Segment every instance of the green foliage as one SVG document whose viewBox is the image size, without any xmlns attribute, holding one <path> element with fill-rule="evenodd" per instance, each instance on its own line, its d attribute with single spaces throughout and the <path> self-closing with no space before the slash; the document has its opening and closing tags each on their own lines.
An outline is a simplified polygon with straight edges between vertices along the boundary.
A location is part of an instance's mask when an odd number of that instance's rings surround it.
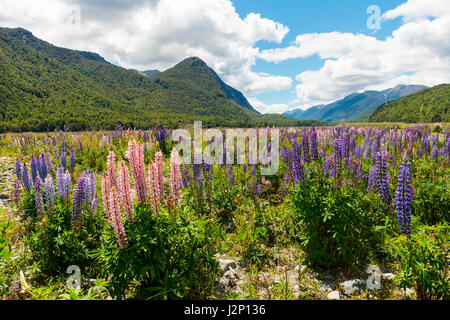
<svg viewBox="0 0 450 320">
<path fill-rule="evenodd" d="M 101 281 L 97 280 L 94 287 L 89 288 L 85 294 L 81 288 L 66 288 L 65 293 L 61 294 L 60 297 L 61 300 L 104 300 L 108 297 L 109 293 L 105 286 L 108 283 Z"/>
<path fill-rule="evenodd" d="M 260 269 L 266 265 L 266 263 L 270 256 L 270 251 L 264 244 L 264 239 L 266 239 L 267 229 L 263 226 L 257 225 L 254 212 L 241 209 L 236 212 L 234 218 L 236 222 L 236 233 L 233 238 L 234 238 L 238 245 L 238 253 L 245 264 L 250 268 L 255 267 Z"/>
<path fill-rule="evenodd" d="M 58 202 L 53 211 L 46 211 L 45 216 L 42 221 L 36 225 L 35 231 L 28 235 L 28 240 L 27 244 L 30 250 L 33 261 L 39 262 L 41 271 L 46 274 L 52 274 L 65 273 L 67 268 L 71 265 L 76 265 L 80 267 L 83 273 L 88 274 L 94 272 L 95 268 L 94 260 L 90 255 L 92 250 L 98 248 L 102 231 L 104 224 L 104 220 L 101 215 L 84 212 L 83 217 L 83 228 L 76 230 L 71 230 L 71 220 L 72 214 L 70 210 Z"/>
<path fill-rule="evenodd" d="M 19 212 L 19 217 L 21 222 L 24 226 L 28 233 L 34 230 L 37 222 L 41 219 L 40 218 L 37 213 L 35 202 L 34 188 L 33 187 L 29 193 L 24 193 L 22 201 L 20 205 L 21 209 Z"/>
<path fill-rule="evenodd" d="M 448 178 L 445 172 L 439 168 L 439 165 L 432 161 L 417 161 L 414 180 L 415 182 L 414 186 L 415 190 L 414 195 L 414 199 L 412 209 L 412 215 L 420 218 L 421 222 L 431 225 L 433 225 L 443 221 L 450 222 L 450 193 L 449 195 L 450 186 Z M 428 178 L 432 176 L 432 180 Z"/>
<path fill-rule="evenodd" d="M 125 229 L 129 244 L 128 248 L 120 249 L 112 229 L 105 235 L 101 248 L 97 251 L 96 256 L 103 267 L 102 271 L 105 276 L 110 276 L 110 283 L 111 293 L 119 298 L 154 299 L 178 299 L 182 298 L 195 299 L 205 298 L 210 295 L 218 270 L 218 264 L 214 257 L 215 251 L 214 244 L 218 235 L 215 224 L 207 219 L 192 220 L 183 217 L 185 213 L 173 217 L 164 211 L 156 216 L 149 208 L 142 206 L 136 206 L 136 221 L 132 224 L 126 224 Z M 135 288 L 131 287 L 134 282 Z"/>
<path fill-rule="evenodd" d="M 389 240 L 386 246 L 386 250 L 395 259 L 399 261 L 397 268 L 399 272 L 394 281 L 403 289 L 414 288 L 419 299 L 433 300 L 442 299 L 446 300 L 450 298 L 450 287 L 449 250 L 448 246 L 449 240 L 449 229 L 448 224 L 444 224 L 437 226 L 423 226 L 419 228 L 415 228 L 410 239 L 404 235 Z"/>
<path fill-rule="evenodd" d="M 313 266 L 327 268 L 344 267 L 366 262 L 375 251 L 377 246 L 381 242 L 380 233 L 376 231 L 379 224 L 379 212 L 373 197 L 370 197 L 357 189 L 344 187 L 336 190 L 331 181 L 318 177 L 317 181 L 313 180 L 309 183 L 297 187 L 292 196 L 292 200 L 295 210 L 295 218 L 300 227 L 302 233 L 301 238 L 310 262 Z"/>
<path fill-rule="evenodd" d="M 418 123 L 450 122 L 450 84 L 443 84 L 431 88 L 420 91 L 407 97 L 390 102 L 379 107 L 371 116 L 369 122 L 395 122 Z"/>
</svg>

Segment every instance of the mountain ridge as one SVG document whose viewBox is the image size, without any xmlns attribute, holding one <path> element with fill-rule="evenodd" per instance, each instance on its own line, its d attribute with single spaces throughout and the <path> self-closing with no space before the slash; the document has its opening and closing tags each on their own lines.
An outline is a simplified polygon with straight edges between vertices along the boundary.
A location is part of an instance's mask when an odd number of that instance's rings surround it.
<svg viewBox="0 0 450 320">
<path fill-rule="evenodd" d="M 329 122 L 336 122 L 346 120 L 352 121 L 364 115 L 365 119 L 360 120 L 368 120 L 369 115 L 387 100 L 392 101 L 397 99 L 427 88 L 426 86 L 416 85 L 398 85 L 395 87 L 381 91 L 371 90 L 367 90 L 360 93 L 358 92 L 352 93 L 341 99 L 326 105 L 317 105 L 305 110 L 299 109 L 294 110 L 284 113 L 284 115 L 301 120 L 314 119 Z"/>
<path fill-rule="evenodd" d="M 22 28 L 0 28 L 0 131 L 51 131 L 62 128 L 66 125 L 72 130 L 85 130 L 98 128 L 111 129 L 118 124 L 130 127 L 147 128 L 162 125 L 172 127 L 177 127 L 203 120 L 205 126 L 214 127 L 222 126 L 243 127 L 265 125 L 294 126 L 306 123 L 278 115 L 260 115 L 250 104 L 242 93 L 224 83 L 217 74 L 200 59 L 195 57 L 186 59 L 170 69 L 150 77 L 114 65 L 108 62 L 98 54 L 61 48 L 34 37 L 32 33 Z"/>
<path fill-rule="evenodd" d="M 383 104 L 370 116 L 369 121 L 372 122 L 394 122 L 417 123 L 425 123 L 450 122 L 450 84 L 442 84 L 422 90 L 405 97 Z"/>
</svg>

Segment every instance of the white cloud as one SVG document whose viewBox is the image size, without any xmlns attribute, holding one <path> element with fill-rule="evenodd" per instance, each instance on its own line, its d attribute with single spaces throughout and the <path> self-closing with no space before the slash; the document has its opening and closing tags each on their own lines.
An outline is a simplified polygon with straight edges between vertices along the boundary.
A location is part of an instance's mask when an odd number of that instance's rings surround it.
<svg viewBox="0 0 450 320">
<path fill-rule="evenodd" d="M 450 6 L 448 0 L 434 0 L 430 1 L 418 0 L 410 0 L 392 10 L 387 11 L 383 16 L 384 20 L 399 18 L 397 17 L 402 17 L 404 22 L 408 22 L 414 20 L 419 20 L 425 18 L 431 17 L 435 18 L 450 14 Z"/>
<path fill-rule="evenodd" d="M 259 74 L 250 71 L 260 50 L 254 45 L 261 40 L 280 43 L 289 31 L 286 26 L 254 13 L 247 15 L 244 19 L 239 16 L 230 0 L 186 0 L 182 1 L 164 0 L 140 0 L 134 1 L 114 0 L 110 1 L 102 0 L 91 1 L 85 0 L 0 0 L 0 25 L 10 27 L 22 27 L 31 31 L 38 37 L 57 45 L 80 50 L 87 50 L 99 53 L 109 61 L 114 61 L 127 68 L 146 69 L 166 69 L 185 58 L 192 56 L 198 56 L 203 59 L 223 77 L 226 82 L 247 94 L 257 94 L 261 92 L 291 88 L 292 78 Z M 77 9 L 82 15 L 77 19 Z"/>
<path fill-rule="evenodd" d="M 384 19 L 393 19 L 402 16 L 405 23 L 384 40 L 379 40 L 374 37 L 361 34 L 344 33 L 336 32 L 326 33 L 302 34 L 298 36 L 293 44 L 288 47 L 262 51 L 258 56 L 266 61 L 278 63 L 284 60 L 309 57 L 317 54 L 320 58 L 325 60 L 323 67 L 318 70 L 310 70 L 299 74 L 295 79 L 301 83 L 296 86 L 297 96 L 303 104 L 317 104 L 341 98 L 350 93 L 370 89 L 385 89 L 400 84 L 422 84 L 430 86 L 450 82 L 450 6 L 448 0 L 429 1 L 425 0 L 410 0 L 404 4 L 384 14 Z"/>
<path fill-rule="evenodd" d="M 269 104 L 271 105 L 266 104 L 255 97 L 249 97 L 248 100 L 253 107 L 258 111 L 263 114 L 272 113 L 282 113 L 288 110 L 289 108 L 287 104 Z"/>
</svg>

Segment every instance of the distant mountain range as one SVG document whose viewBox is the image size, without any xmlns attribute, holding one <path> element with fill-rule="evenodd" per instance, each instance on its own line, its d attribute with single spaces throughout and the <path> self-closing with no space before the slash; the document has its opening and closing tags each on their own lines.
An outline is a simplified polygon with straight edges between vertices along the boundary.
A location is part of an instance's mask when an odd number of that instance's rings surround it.
<svg viewBox="0 0 450 320">
<path fill-rule="evenodd" d="M 417 123 L 425 123 L 450 122 L 450 84 L 443 84 L 419 91 L 406 97 L 384 104 L 377 109 L 370 117 L 370 122 L 394 122 Z"/>
<path fill-rule="evenodd" d="M 204 126 L 215 127 L 240 127 L 273 125 L 280 126 L 292 126 L 313 124 L 320 125 L 317 121 L 300 121 L 280 115 L 260 115 L 250 104 L 242 93 L 224 83 L 217 74 L 200 59 L 195 57 L 186 59 L 167 71 L 161 72 L 155 70 L 145 71 L 128 70 L 111 64 L 95 53 L 60 48 L 34 37 L 32 33 L 21 28 L 0 28 L 0 132 L 11 131 L 51 131 L 68 126 L 69 130 L 111 129 L 120 124 L 128 127 L 147 128 L 162 125 L 174 128 L 197 121 L 204 121 Z"/>
<path fill-rule="evenodd" d="M 345 120 L 352 121 L 352 120 L 367 121 L 376 109 L 387 101 L 392 101 L 409 95 L 426 88 L 426 86 L 416 85 L 399 85 L 394 88 L 381 91 L 365 91 L 361 93 L 353 93 L 338 101 L 325 105 L 321 105 L 315 106 L 306 110 L 298 109 L 284 113 L 284 115 L 300 120 L 309 120 L 311 119 L 329 122 L 337 122 Z"/>
</svg>

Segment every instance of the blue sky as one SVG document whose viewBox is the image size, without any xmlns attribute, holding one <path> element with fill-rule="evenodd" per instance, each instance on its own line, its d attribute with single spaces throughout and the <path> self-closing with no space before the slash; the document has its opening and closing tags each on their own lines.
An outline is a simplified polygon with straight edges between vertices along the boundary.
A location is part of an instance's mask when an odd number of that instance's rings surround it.
<svg viewBox="0 0 450 320">
<path fill-rule="evenodd" d="M 382 40 L 391 35 L 402 23 L 400 18 L 382 22 L 382 27 L 375 32 L 367 28 L 367 20 L 371 14 L 367 14 L 367 7 L 375 4 L 380 7 L 381 13 L 395 8 L 406 1 L 402 0 L 384 0 L 378 1 L 368 0 L 348 0 L 338 1 L 334 0 L 312 1 L 306 1 L 280 0 L 276 1 L 264 0 L 234 0 L 233 3 L 238 13 L 243 17 L 252 12 L 259 12 L 262 16 L 287 25 L 290 30 L 280 45 L 265 41 L 258 42 L 257 46 L 262 49 L 268 49 L 287 46 L 300 34 L 307 33 L 325 33 L 334 31 L 366 34 Z M 303 71 L 320 69 L 325 62 L 316 55 L 308 58 L 288 60 L 275 64 L 258 59 L 252 70 L 258 72 L 274 73 L 294 78 Z M 295 99 L 294 83 L 291 89 L 263 93 L 254 96 L 266 104 L 275 104 L 290 101 Z"/>
<path fill-rule="evenodd" d="M 30 30 L 35 36 L 61 47 L 94 52 L 123 67 L 141 70 L 157 69 L 163 71 L 191 56 L 198 56 L 217 72 L 225 82 L 244 93 L 254 107 L 262 113 L 280 113 L 298 108 L 305 108 L 334 101 L 354 92 L 366 90 L 384 90 L 400 84 L 420 84 L 430 86 L 450 82 L 450 0 L 444 0 L 310 0 L 185 0 L 181 1 L 167 0 L 0 0 L 0 26 L 20 27 Z M 375 32 L 367 27 L 367 8 L 377 4 L 382 15 L 381 28 Z"/>
</svg>

